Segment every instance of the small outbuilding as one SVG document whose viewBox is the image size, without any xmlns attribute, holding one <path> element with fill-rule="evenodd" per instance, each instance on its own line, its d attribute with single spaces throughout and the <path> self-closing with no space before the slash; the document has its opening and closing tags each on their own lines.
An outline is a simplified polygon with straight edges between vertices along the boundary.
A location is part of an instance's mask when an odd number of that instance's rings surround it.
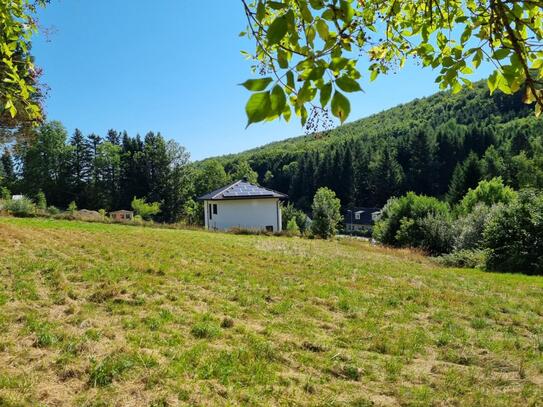
<svg viewBox="0 0 543 407">
<path fill-rule="evenodd" d="M 209 230 L 226 230 L 237 227 L 245 229 L 258 230 L 263 230 L 271 232 L 281 232 L 282 225 L 280 200 L 286 199 L 287 195 L 273 190 L 249 183 L 245 178 L 197 198 L 204 203 L 205 228 Z"/>
<path fill-rule="evenodd" d="M 133 220 L 134 216 L 134 212 L 133 211 L 123 210 L 118 210 L 109 213 L 111 219 L 118 221 L 129 221 Z"/>
</svg>

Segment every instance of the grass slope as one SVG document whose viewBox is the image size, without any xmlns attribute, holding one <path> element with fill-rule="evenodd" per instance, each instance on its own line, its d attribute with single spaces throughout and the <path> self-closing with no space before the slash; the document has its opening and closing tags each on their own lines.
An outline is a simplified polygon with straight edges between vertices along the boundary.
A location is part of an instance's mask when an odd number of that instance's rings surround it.
<svg viewBox="0 0 543 407">
<path fill-rule="evenodd" d="M 350 240 L 328 242 L 270 237 L 247 236 L 58 221 L 0 218 L 0 406 L 33 405 L 136 406 L 193 405 L 403 405 L 541 405 L 543 401 L 543 278 L 494 274 L 471 270 L 443 269 L 408 251 L 393 251 Z"/>
</svg>

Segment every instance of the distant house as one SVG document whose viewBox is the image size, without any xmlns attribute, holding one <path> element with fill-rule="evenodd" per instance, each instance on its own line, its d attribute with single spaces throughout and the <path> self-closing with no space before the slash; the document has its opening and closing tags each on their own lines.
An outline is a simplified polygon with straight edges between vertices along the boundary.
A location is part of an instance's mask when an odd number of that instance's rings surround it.
<svg viewBox="0 0 543 407">
<path fill-rule="evenodd" d="M 134 212 L 133 211 L 123 210 L 118 210 L 109 213 L 111 219 L 118 221 L 120 221 L 133 220 L 134 216 Z"/>
<path fill-rule="evenodd" d="M 367 230 L 371 228 L 374 223 L 378 220 L 381 214 L 381 208 L 375 208 L 357 207 L 346 210 L 343 214 L 344 218 L 345 230 L 348 231 L 358 231 Z"/>
<path fill-rule="evenodd" d="M 271 232 L 282 231 L 282 226 L 280 200 L 287 198 L 285 194 L 249 183 L 246 179 L 240 180 L 197 198 L 204 203 L 205 227 L 209 230 L 227 230 L 236 227 L 257 230 L 266 230 Z"/>
<path fill-rule="evenodd" d="M 13 195 L 12 198 L 13 202 L 14 201 L 22 200 L 24 197 L 24 195 Z"/>
</svg>

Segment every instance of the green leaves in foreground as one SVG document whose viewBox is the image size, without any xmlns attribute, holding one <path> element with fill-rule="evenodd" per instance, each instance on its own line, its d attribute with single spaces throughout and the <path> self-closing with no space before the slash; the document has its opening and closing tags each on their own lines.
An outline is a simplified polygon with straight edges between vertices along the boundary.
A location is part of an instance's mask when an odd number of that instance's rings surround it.
<svg viewBox="0 0 543 407">
<path fill-rule="evenodd" d="M 271 91 L 257 92 L 252 95 L 246 105 L 246 112 L 248 120 L 247 127 L 248 125 L 266 120 L 272 120 L 283 114 L 283 117 L 288 121 L 290 113 L 290 107 L 287 113 L 285 110 L 287 99 L 282 87 L 276 84 Z M 262 90 L 261 86 L 264 82 L 259 82 L 257 87 L 255 84 L 260 80 L 253 80 L 250 86 L 251 86 L 255 89 Z M 248 81 L 242 85 L 249 89 L 246 85 Z M 263 79 L 269 84 L 268 78 Z"/>
<path fill-rule="evenodd" d="M 245 82 L 244 86 L 252 92 L 262 92 L 273 83 L 283 89 L 288 107 L 282 112 L 278 110 L 279 103 L 266 113 L 262 109 L 267 106 L 266 96 L 259 96 L 250 101 L 249 123 L 259 120 L 269 120 L 295 112 L 304 126 L 310 116 L 313 128 L 318 120 L 318 110 L 329 110 L 343 123 L 351 109 L 347 100 L 352 92 L 360 92 L 361 69 L 366 69 L 371 81 L 405 66 L 406 61 L 414 60 L 436 72 L 435 80 L 441 90 L 450 90 L 454 93 L 473 85 L 470 76 L 485 62 L 492 62 L 498 69 L 489 79 L 488 86 L 491 92 L 498 90 L 508 95 L 523 90 L 525 103 L 535 104 L 536 116 L 543 112 L 543 52 L 543 7 L 540 2 L 505 1 L 485 2 L 468 2 L 441 0 L 422 2 L 414 0 L 397 1 L 313 0 L 280 1 L 275 0 L 256 0 L 243 2 L 248 26 L 244 33 L 255 45 L 253 53 L 243 52 L 254 62 L 253 69 L 271 74 L 272 81 Z"/>
<path fill-rule="evenodd" d="M 332 114 L 338 118 L 339 118 L 342 123 L 344 122 L 350 113 L 350 103 L 348 99 L 344 95 L 337 91 L 336 91 L 333 96 L 331 104 Z"/>
</svg>

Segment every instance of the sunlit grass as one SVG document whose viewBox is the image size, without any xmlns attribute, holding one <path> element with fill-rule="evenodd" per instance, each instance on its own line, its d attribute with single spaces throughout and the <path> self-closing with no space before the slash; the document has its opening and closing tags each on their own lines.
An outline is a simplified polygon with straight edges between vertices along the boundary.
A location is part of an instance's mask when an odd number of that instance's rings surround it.
<svg viewBox="0 0 543 407">
<path fill-rule="evenodd" d="M 241 236 L 195 231 L 158 229 L 61 221 L 0 218 L 0 405 L 140 405 L 144 406 L 193 405 L 435 405 L 539 405 L 543 403 L 543 278 L 441 268 L 415 252 L 386 249 L 355 240 L 325 241 L 259 236 Z"/>
</svg>

